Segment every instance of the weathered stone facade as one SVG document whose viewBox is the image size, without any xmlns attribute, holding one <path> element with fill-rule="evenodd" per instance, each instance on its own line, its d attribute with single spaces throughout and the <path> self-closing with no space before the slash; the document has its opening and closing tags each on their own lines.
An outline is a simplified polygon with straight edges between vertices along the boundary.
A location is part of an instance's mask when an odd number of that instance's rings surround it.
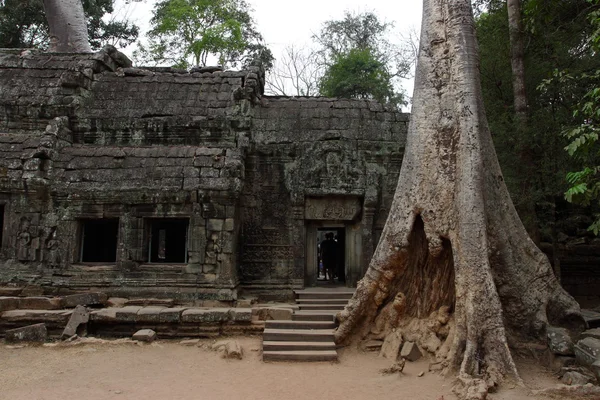
<svg viewBox="0 0 600 400">
<path fill-rule="evenodd" d="M 127 58 L 109 47 L 99 53 L 74 55 L 5 51 L 0 54 L 0 166 L 0 211 L 2 226 L 0 262 L 0 284 L 40 284 L 48 295 L 93 289 L 105 291 L 111 295 L 164 297 L 234 301 L 241 290 L 269 297 L 285 297 L 294 288 L 314 285 L 316 276 L 316 229 L 332 226 L 345 231 L 345 259 L 348 285 L 354 285 L 364 272 L 385 221 L 400 170 L 408 116 L 371 101 L 316 98 L 284 98 L 263 96 L 264 77 L 260 70 L 228 71 L 209 69 L 188 72 L 164 68 L 132 68 Z"/>
</svg>

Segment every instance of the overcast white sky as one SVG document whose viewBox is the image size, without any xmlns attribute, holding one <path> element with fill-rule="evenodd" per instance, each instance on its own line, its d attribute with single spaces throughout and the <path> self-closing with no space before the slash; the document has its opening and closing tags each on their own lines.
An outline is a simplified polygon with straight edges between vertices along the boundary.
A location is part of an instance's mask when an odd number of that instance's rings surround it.
<svg viewBox="0 0 600 400">
<path fill-rule="evenodd" d="M 328 20 L 342 18 L 345 10 L 360 12 L 373 11 L 384 21 L 394 23 L 396 34 L 391 39 L 395 36 L 400 40 L 400 34 L 406 34 L 412 29 L 420 30 L 422 1 L 418 0 L 318 0 L 247 0 L 254 10 L 253 15 L 257 26 L 276 58 L 278 57 L 284 47 L 292 44 L 302 46 L 311 44 L 311 36 L 320 30 L 322 23 Z M 142 34 L 148 29 L 153 7 L 154 1 L 147 0 L 140 3 L 130 3 L 126 9 L 131 19 L 142 28 Z M 404 82 L 403 86 L 412 97 L 412 82 Z M 128 48 L 123 51 L 131 56 L 132 48 Z M 116 5 L 124 4 L 126 0 L 117 0 Z"/>
</svg>

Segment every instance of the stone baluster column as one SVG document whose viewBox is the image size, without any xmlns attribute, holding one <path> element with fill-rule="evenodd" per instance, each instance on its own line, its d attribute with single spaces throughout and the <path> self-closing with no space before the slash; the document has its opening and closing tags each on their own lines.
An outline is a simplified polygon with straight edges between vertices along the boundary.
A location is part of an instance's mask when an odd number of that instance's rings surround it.
<svg viewBox="0 0 600 400">
<path fill-rule="evenodd" d="M 306 250 L 306 235 L 304 215 L 304 204 L 302 200 L 302 203 L 295 202 L 292 206 L 292 217 L 291 242 L 293 257 L 294 257 L 292 270 L 290 276 L 294 285 L 304 287 L 305 282 Z M 316 271 L 315 273 L 315 278 L 316 280 Z"/>
</svg>

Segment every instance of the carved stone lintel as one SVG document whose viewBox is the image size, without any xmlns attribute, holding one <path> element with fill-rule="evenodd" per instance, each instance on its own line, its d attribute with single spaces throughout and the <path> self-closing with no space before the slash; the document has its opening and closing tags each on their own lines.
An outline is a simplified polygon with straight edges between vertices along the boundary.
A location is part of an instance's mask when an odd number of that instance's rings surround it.
<svg viewBox="0 0 600 400">
<path fill-rule="evenodd" d="M 361 200 L 357 197 L 340 197 L 336 198 L 306 198 L 304 217 L 309 220 L 343 220 L 350 221 L 355 219 L 360 214 L 361 208 Z"/>
</svg>

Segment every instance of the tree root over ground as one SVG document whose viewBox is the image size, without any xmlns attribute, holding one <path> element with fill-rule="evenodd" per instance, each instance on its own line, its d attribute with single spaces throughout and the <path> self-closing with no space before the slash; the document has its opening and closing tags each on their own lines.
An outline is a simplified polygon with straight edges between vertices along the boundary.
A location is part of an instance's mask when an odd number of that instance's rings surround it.
<svg viewBox="0 0 600 400">
<path fill-rule="evenodd" d="M 359 283 L 353 298 L 338 316 L 340 325 L 336 333 L 336 342 L 341 344 L 368 338 L 383 338 L 393 329 L 402 329 L 403 335 L 412 334 L 421 345 L 435 337 L 440 341 L 445 336 L 436 331 L 435 320 L 450 318 L 444 344 L 434 351 L 457 376 L 456 392 L 462 399 L 484 399 L 489 391 L 508 376 L 521 383 L 507 343 L 507 329 L 516 337 L 542 340 L 548 324 L 580 330 L 585 327 L 578 305 L 559 285 L 545 256 L 528 237 L 509 196 L 498 164 L 482 103 L 474 25 L 470 1 L 424 0 L 422 35 L 416 75 L 412 114 L 403 164 L 388 220 L 365 276 Z"/>
</svg>

